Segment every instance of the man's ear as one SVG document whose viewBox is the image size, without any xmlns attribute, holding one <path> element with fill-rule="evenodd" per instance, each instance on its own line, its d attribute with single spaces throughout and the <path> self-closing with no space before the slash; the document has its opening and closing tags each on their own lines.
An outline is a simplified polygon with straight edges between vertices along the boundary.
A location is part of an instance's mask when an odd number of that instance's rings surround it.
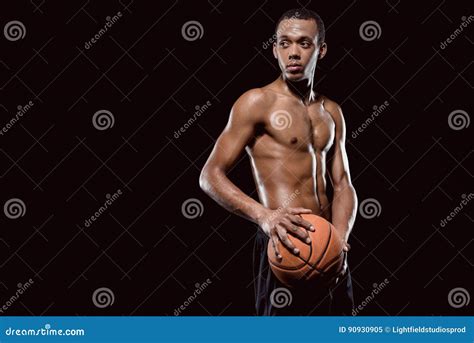
<svg viewBox="0 0 474 343">
<path fill-rule="evenodd" d="M 325 58 L 323 57 L 326 55 L 327 51 L 327 45 L 326 43 L 322 43 L 321 45 L 320 43 L 319 50 L 319 59 Z"/>
<path fill-rule="evenodd" d="M 278 58 L 277 55 L 276 46 L 276 42 L 273 43 L 273 47 L 272 51 L 273 49 L 273 54 L 276 60 Z"/>
</svg>

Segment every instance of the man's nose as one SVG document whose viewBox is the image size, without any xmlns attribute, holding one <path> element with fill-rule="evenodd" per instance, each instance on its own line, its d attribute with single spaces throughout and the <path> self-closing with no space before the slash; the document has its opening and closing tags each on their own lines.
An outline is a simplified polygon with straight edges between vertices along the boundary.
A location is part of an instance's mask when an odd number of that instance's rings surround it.
<svg viewBox="0 0 474 343">
<path fill-rule="evenodd" d="M 299 53 L 295 48 L 291 48 L 293 49 L 291 50 L 289 56 L 289 60 L 300 60 L 301 58 Z"/>
</svg>

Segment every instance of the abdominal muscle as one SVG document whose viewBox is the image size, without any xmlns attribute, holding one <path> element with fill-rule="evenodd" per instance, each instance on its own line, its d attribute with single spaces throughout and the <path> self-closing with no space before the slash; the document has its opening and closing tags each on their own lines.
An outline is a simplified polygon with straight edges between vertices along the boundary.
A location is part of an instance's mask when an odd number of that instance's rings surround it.
<svg viewBox="0 0 474 343">
<path fill-rule="evenodd" d="M 311 209 L 314 214 L 324 217 L 329 220 L 330 214 L 328 201 L 325 188 L 325 183 L 322 177 L 324 169 L 321 165 L 317 166 L 317 162 L 323 161 L 320 154 L 312 151 L 297 152 L 290 155 L 286 154 L 283 156 L 259 156 L 258 152 L 247 149 L 251 162 L 252 168 L 252 172 L 257 189 L 260 201 L 266 208 L 275 210 L 279 208 L 296 207 L 300 207 Z"/>
</svg>

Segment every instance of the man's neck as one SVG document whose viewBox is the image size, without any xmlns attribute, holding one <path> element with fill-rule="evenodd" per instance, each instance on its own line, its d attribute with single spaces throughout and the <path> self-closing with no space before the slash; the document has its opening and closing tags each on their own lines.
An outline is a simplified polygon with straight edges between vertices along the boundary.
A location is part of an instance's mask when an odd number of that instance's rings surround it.
<svg viewBox="0 0 474 343">
<path fill-rule="evenodd" d="M 313 99 L 311 99 L 311 88 L 308 84 L 308 80 L 305 79 L 300 81 L 291 81 L 284 79 L 281 75 L 280 80 L 281 84 L 284 89 L 300 100 L 306 105 L 310 103 Z M 315 94 L 314 89 L 312 94 Z"/>
</svg>

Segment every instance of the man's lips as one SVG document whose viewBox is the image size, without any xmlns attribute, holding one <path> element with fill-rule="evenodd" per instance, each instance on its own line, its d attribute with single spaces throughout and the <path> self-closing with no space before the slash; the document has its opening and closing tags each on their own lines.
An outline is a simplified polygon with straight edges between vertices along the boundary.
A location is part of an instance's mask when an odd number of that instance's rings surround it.
<svg viewBox="0 0 474 343">
<path fill-rule="evenodd" d="M 296 64 L 289 64 L 291 65 L 287 65 L 286 69 L 291 72 L 300 71 L 303 69 L 302 65 Z"/>
</svg>

